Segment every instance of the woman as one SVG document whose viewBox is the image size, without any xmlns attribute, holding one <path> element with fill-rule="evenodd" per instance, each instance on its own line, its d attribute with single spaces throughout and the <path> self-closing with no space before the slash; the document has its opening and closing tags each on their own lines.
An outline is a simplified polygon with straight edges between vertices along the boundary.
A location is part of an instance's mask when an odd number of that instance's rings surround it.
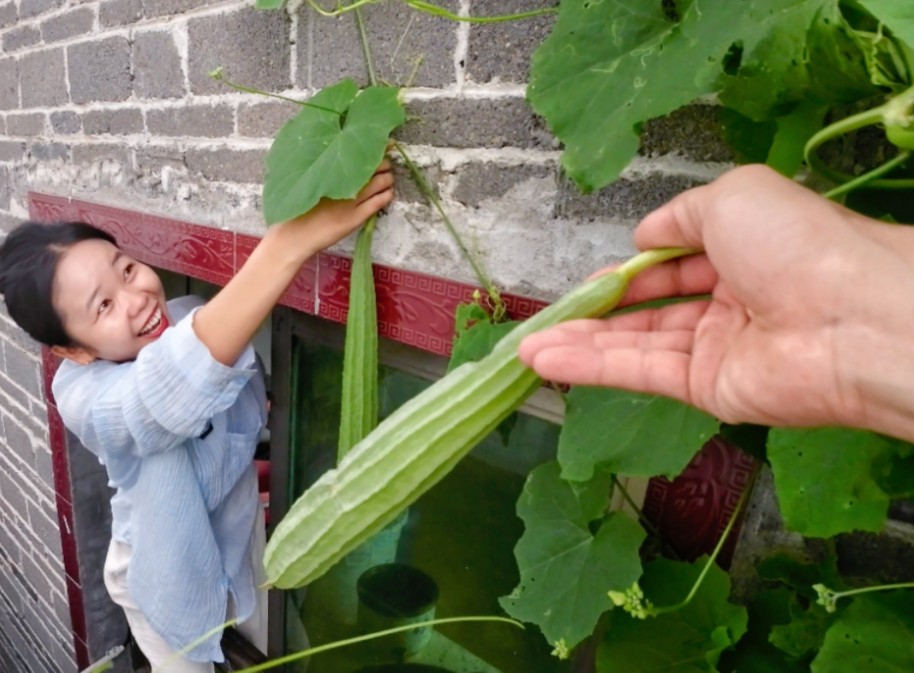
<svg viewBox="0 0 914 673">
<path fill-rule="evenodd" d="M 392 200 L 393 178 L 389 162 L 384 161 L 370 182 L 353 201 L 322 201 L 308 215 L 271 227 L 238 274 L 209 303 L 190 296 L 167 302 L 156 272 L 120 251 L 112 237 L 82 223 L 51 225 L 26 222 L 10 233 L 0 248 L 0 287 L 10 316 L 23 330 L 64 359 L 51 386 L 64 424 L 106 465 L 110 483 L 116 490 L 112 500 L 112 539 L 105 565 L 105 581 L 113 600 L 123 607 L 135 639 L 156 672 L 205 673 L 225 659 L 220 647 L 221 626 L 229 617 L 240 621 L 239 630 L 261 649 L 265 648 L 265 592 L 256 590 L 264 546 L 253 454 L 266 417 L 265 389 L 249 341 L 306 260 L 346 236 Z"/>
</svg>

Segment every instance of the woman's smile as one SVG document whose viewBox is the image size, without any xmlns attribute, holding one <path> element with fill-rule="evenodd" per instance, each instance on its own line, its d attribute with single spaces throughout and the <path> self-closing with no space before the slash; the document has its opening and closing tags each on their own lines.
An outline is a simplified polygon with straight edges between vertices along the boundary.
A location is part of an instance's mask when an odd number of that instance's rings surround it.
<svg viewBox="0 0 914 673">
<path fill-rule="evenodd" d="M 157 306 L 141 331 L 140 330 L 139 336 L 148 338 L 153 340 L 159 337 L 169 325 L 168 319 L 161 307 Z"/>
</svg>

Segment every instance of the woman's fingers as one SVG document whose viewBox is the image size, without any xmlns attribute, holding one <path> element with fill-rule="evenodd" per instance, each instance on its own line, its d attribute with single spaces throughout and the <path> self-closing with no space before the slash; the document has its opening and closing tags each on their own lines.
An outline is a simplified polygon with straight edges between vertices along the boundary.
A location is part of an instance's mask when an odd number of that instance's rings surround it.
<svg viewBox="0 0 914 673">
<path fill-rule="evenodd" d="M 388 188 L 372 195 L 359 203 L 356 208 L 357 218 L 360 221 L 364 221 L 388 205 L 393 199 L 394 193 L 392 187 Z"/>
<path fill-rule="evenodd" d="M 365 201 L 381 193 L 392 189 L 394 182 L 394 177 L 392 171 L 377 172 L 368 183 L 359 193 L 356 198 L 357 204 L 361 205 Z"/>
</svg>

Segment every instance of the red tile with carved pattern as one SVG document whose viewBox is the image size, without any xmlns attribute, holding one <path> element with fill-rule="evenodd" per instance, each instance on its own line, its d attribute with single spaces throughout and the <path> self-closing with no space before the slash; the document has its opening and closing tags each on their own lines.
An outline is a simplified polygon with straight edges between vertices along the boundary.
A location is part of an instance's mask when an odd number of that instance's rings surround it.
<svg viewBox="0 0 914 673">
<path fill-rule="evenodd" d="M 673 549 L 686 559 L 693 559 L 712 551 L 736 509 L 741 495 L 750 483 L 759 464 L 756 459 L 720 437 L 709 440 L 682 473 L 672 481 L 662 478 L 650 479 L 642 511 Z M 730 536 L 721 558 L 726 560 L 738 536 L 738 525 Z"/>
<path fill-rule="evenodd" d="M 342 323 L 346 321 L 349 297 L 349 287 L 351 267 L 351 259 L 337 255 L 323 253 L 318 255 L 317 284 L 317 296 L 318 302 L 317 315 L 323 318 Z"/>
<path fill-rule="evenodd" d="M 68 197 L 40 194 L 31 192 L 28 194 L 29 204 L 29 217 L 33 220 L 44 222 L 72 221 L 76 218 Z"/>
<path fill-rule="evenodd" d="M 458 304 L 472 300 L 474 288 L 470 285 L 453 282 L 445 279 L 378 265 L 375 269 L 379 322 L 379 332 L 385 337 L 441 355 L 450 355 L 453 340 L 455 311 Z"/>
</svg>

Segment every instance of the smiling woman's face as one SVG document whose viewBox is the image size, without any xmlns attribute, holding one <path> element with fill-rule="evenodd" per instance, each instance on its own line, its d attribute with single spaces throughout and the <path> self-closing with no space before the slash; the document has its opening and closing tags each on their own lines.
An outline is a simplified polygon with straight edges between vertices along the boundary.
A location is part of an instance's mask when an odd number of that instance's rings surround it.
<svg viewBox="0 0 914 673">
<path fill-rule="evenodd" d="M 99 359 L 120 362 L 133 360 L 142 348 L 158 338 L 171 323 L 166 311 L 166 301 L 161 282 L 153 270 L 129 257 L 107 241 L 95 239 L 78 242 L 64 252 L 59 259 L 55 275 L 52 302 L 69 336 L 79 345 L 68 347 L 53 347 L 57 354 L 83 364 Z"/>
</svg>

